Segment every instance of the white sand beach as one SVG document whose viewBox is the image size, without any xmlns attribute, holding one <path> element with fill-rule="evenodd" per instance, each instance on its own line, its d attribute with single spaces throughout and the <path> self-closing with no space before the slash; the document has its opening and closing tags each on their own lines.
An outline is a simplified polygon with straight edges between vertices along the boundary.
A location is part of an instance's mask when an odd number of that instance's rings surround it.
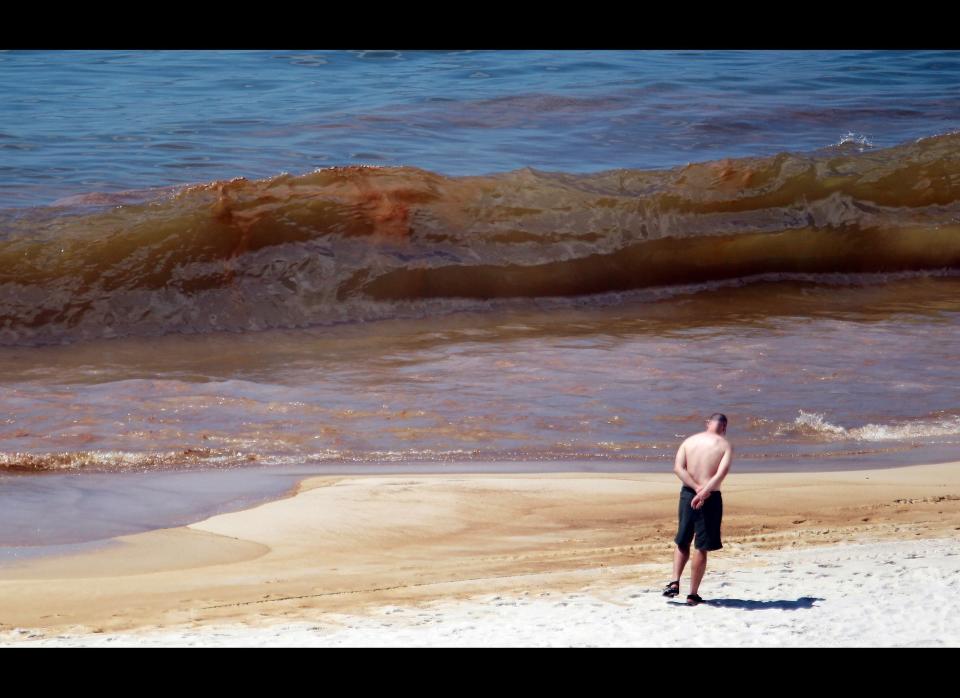
<svg viewBox="0 0 960 698">
<path fill-rule="evenodd" d="M 849 472 L 738 474 L 725 482 L 724 549 L 711 554 L 700 593 L 709 603 L 693 608 L 682 603 L 688 588 L 689 566 L 676 600 L 659 594 L 669 577 L 678 485 L 673 474 L 430 475 L 321 477 L 304 480 L 297 495 L 183 527 L 120 537 L 113 546 L 57 558 L 33 559 L 0 570 L 0 645 L 19 646 L 677 646 L 959 646 L 960 634 L 954 620 L 960 610 L 960 466 L 949 463 Z"/>
<path fill-rule="evenodd" d="M 949 538 L 843 544 L 755 555 L 743 569 L 726 562 L 710 573 L 711 600 L 694 608 L 661 596 L 659 590 L 636 584 L 610 589 L 588 585 L 578 592 L 538 591 L 534 579 L 530 590 L 511 595 L 489 594 L 461 601 L 443 601 L 409 606 L 381 605 L 362 615 L 331 613 L 320 622 L 208 626 L 180 630 L 45 636 L 21 628 L 4 634 L 4 641 L 26 646 L 159 647 L 178 646 L 266 647 L 486 647 L 490 646 L 551 647 L 789 646 L 808 647 L 921 647 L 960 646 L 960 539 Z"/>
</svg>

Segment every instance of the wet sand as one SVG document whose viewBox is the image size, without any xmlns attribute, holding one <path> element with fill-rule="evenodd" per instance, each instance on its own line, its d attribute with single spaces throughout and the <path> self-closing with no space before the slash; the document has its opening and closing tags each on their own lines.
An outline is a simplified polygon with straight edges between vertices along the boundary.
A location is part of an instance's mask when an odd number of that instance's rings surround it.
<svg viewBox="0 0 960 698">
<path fill-rule="evenodd" d="M 5 643 L 47 641 L 71 644 L 113 633 L 135 644 L 143 631 L 188 633 L 201 644 L 221 628 L 270 629 L 281 623 L 323 623 L 332 618 L 382 616 L 384 607 L 412 610 L 423 604 L 486 604 L 495 595 L 508 598 L 546 594 L 588 594 L 615 601 L 659 589 L 669 577 L 679 482 L 671 473 L 554 473 L 550 474 L 430 474 L 308 477 L 293 496 L 184 526 L 117 537 L 112 545 L 71 555 L 27 560 L 0 567 L 0 640 Z M 725 485 L 724 550 L 713 553 L 700 594 L 708 599 L 721 593 L 721 573 L 747 575 L 740 596 L 770 586 L 766 561 L 803 550 L 848 543 L 874 543 L 897 559 L 897 542 L 955 538 L 960 526 L 960 462 L 887 469 L 802 473 L 732 473 Z M 302 636 L 273 633 L 271 644 L 304 643 Z M 370 634 L 353 636 L 357 645 L 377 641 Z M 930 605 L 927 598 L 910 595 L 920 609 Z M 825 596 L 811 580 L 809 597 Z M 862 603 L 873 603 L 865 589 Z M 381 644 L 391 644 L 386 629 Z"/>
<path fill-rule="evenodd" d="M 109 545 L 118 536 L 186 525 L 220 514 L 236 511 L 295 493 L 302 480 L 317 476 L 392 475 L 471 474 L 620 473 L 663 472 L 664 464 L 582 460 L 565 462 L 471 461 L 452 463 L 406 462 L 401 466 L 395 463 L 289 464 L 285 465 L 105 472 L 0 473 L 0 567 L 23 559 L 76 552 L 81 549 Z M 805 464 L 791 460 L 753 461 L 741 459 L 737 468 L 742 472 L 796 472 Z M 861 458 L 833 456 L 817 463 L 823 470 L 834 471 L 869 467 Z M 895 467 L 897 461 L 882 453 L 872 461 L 872 467 Z"/>
</svg>

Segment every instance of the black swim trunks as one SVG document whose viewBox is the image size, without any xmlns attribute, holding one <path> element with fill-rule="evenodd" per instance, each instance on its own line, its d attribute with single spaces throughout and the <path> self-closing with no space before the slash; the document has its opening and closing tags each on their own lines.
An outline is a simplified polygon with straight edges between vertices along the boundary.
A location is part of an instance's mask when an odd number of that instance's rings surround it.
<svg viewBox="0 0 960 698">
<path fill-rule="evenodd" d="M 722 501 L 721 492 L 713 491 L 703 504 L 700 509 L 692 509 L 691 502 L 697 492 L 684 484 L 681 490 L 679 505 L 679 527 L 675 542 L 679 547 L 688 547 L 695 534 L 696 538 L 695 545 L 697 549 L 707 551 L 716 550 L 722 548 L 720 532 L 722 516 Z"/>
</svg>

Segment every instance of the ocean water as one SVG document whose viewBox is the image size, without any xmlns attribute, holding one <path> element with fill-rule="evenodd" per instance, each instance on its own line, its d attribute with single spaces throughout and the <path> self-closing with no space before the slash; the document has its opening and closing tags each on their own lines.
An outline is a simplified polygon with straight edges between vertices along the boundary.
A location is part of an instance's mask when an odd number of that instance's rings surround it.
<svg viewBox="0 0 960 698">
<path fill-rule="evenodd" d="M 770 156 L 785 152 L 808 152 L 842 143 L 854 148 L 887 147 L 958 129 L 960 57 L 957 51 L 677 51 L 308 52 L 218 51 L 0 52 L 0 208 L 45 205 L 67 196 L 181 185 L 235 177 L 266 178 L 285 172 L 303 174 L 317 168 L 355 164 L 415 167 L 450 176 L 481 175 L 525 168 L 583 174 L 616 168 L 659 169 L 727 157 Z"/>
<path fill-rule="evenodd" d="M 960 52 L 891 51 L 505 51 L 129 52 L 0 52 L 0 470 L 32 474 L 262 468 L 475 468 L 500 463 L 669 471 L 677 444 L 715 410 L 727 413 L 739 469 L 861 468 L 960 458 Z"/>
</svg>

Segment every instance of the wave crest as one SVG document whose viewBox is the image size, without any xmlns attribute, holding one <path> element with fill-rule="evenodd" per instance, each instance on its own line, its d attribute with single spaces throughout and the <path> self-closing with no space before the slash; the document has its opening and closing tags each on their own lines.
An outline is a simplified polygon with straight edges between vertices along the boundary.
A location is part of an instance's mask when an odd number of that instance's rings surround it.
<svg viewBox="0 0 960 698">
<path fill-rule="evenodd" d="M 826 440 L 849 440 L 873 442 L 886 441 L 899 441 L 952 436 L 960 435 L 960 415 L 944 415 L 935 418 L 907 421 L 896 424 L 867 424 L 860 427 L 848 428 L 828 422 L 824 413 L 799 411 L 799 416 L 791 423 L 779 425 L 774 433 L 779 436 L 811 436 Z"/>
<path fill-rule="evenodd" d="M 773 274 L 852 274 L 960 268 L 960 134 L 947 134 L 883 150 L 721 160 L 661 171 L 615 170 L 592 174 L 547 173 L 531 169 L 480 177 L 447 177 L 415 168 L 340 167 L 255 181 L 237 179 L 156 192 L 127 192 L 74 197 L 58 206 L 4 214 L 0 219 L 0 345 L 37 344 L 124 335 L 154 335 L 172 332 L 243 331 L 395 317 L 411 312 L 436 312 L 436 298 L 454 310 L 501 298 L 570 297 Z"/>
</svg>

